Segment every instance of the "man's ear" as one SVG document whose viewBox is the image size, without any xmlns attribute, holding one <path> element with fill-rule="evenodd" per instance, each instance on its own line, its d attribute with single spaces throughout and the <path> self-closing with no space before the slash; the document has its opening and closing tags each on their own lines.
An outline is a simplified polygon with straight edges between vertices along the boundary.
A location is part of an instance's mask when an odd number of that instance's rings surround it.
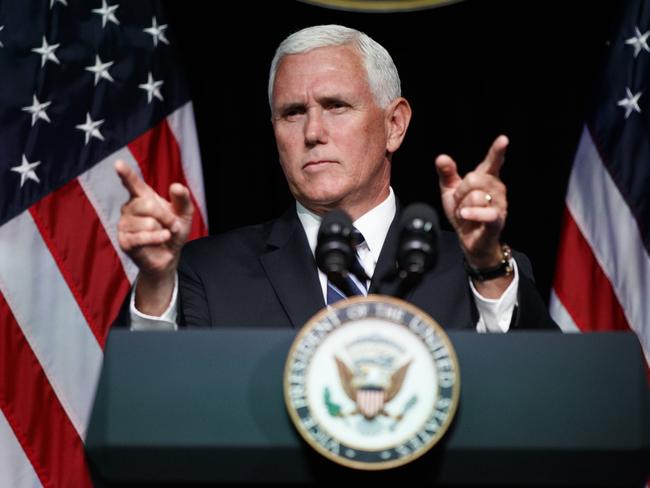
<svg viewBox="0 0 650 488">
<path fill-rule="evenodd" d="M 409 103 L 405 98 L 399 97 L 391 103 L 386 111 L 387 144 L 386 149 L 388 153 L 394 153 L 400 146 L 404 138 L 411 119 L 412 111 Z"/>
</svg>

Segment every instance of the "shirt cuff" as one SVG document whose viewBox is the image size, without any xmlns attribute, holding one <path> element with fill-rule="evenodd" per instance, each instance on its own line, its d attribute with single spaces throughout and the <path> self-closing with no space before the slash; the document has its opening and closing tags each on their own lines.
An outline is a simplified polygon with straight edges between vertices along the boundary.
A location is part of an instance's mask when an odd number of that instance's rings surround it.
<svg viewBox="0 0 650 488">
<path fill-rule="evenodd" d="M 135 306 L 135 291 L 137 284 L 137 277 L 131 292 L 130 303 L 130 315 L 131 323 L 130 330 L 140 331 L 141 330 L 177 330 L 177 322 L 176 324 L 177 313 L 178 275 L 176 273 L 173 292 L 170 303 L 167 309 L 163 312 L 161 316 L 154 316 L 145 314 L 137 310 Z"/>
<path fill-rule="evenodd" d="M 509 263 L 512 267 L 514 272 L 512 281 L 500 298 L 496 299 L 485 298 L 477 291 L 471 279 L 469 281 L 472 292 L 479 314 L 479 319 L 476 326 L 477 332 L 492 332 L 503 333 L 508 332 L 514 309 L 517 303 L 517 293 L 519 280 L 517 263 L 514 259 L 510 259 Z"/>
</svg>

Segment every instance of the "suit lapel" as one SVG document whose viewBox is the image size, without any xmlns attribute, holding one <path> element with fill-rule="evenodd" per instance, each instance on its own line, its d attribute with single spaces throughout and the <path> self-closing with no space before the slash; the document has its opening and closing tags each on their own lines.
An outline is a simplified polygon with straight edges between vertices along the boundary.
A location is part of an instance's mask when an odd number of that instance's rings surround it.
<svg viewBox="0 0 650 488">
<path fill-rule="evenodd" d="M 399 204 L 395 216 L 390 226 L 379 256 L 370 284 L 369 293 L 387 293 L 386 286 L 391 283 L 396 279 L 396 253 L 398 244 L 399 234 L 398 224 L 399 218 Z"/>
<path fill-rule="evenodd" d="M 273 225 L 267 241 L 268 252 L 260 257 L 261 263 L 274 290 L 294 327 L 299 328 L 319 310 L 325 306 L 316 265 L 303 229 L 299 221 L 294 206 L 281 216 Z"/>
</svg>

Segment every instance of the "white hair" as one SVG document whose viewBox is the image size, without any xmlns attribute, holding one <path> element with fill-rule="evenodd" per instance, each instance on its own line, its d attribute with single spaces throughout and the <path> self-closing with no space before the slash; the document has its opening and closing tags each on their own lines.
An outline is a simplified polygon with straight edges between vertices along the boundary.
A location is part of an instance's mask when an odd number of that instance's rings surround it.
<svg viewBox="0 0 650 488">
<path fill-rule="evenodd" d="M 272 94 L 278 66 L 284 56 L 292 54 L 302 54 L 321 47 L 338 46 L 350 44 L 358 51 L 364 64 L 370 89 L 377 104 L 382 108 L 386 108 L 392 101 L 401 96 L 401 90 L 400 81 L 397 69 L 390 55 L 385 48 L 362 32 L 343 26 L 331 24 L 332 25 L 322 25 L 305 28 L 288 36 L 278 47 L 271 64 L 268 86 L 268 98 L 272 110 Z"/>
</svg>

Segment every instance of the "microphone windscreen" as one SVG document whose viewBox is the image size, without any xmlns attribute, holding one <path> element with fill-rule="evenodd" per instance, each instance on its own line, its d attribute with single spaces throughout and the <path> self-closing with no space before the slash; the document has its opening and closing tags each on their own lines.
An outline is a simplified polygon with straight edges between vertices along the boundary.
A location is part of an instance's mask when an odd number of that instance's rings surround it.
<svg viewBox="0 0 650 488">
<path fill-rule="evenodd" d="M 319 229 L 315 254 L 317 265 L 326 275 L 339 274 L 349 270 L 354 257 L 354 253 L 351 242 L 353 225 L 351 219 L 347 213 L 338 209 L 329 212 L 324 216 Z"/>
<path fill-rule="evenodd" d="M 415 203 L 408 206 L 403 212 L 400 221 L 400 229 L 411 229 L 416 231 L 433 232 L 438 235 L 439 229 L 439 221 L 435 210 L 430 206 L 424 203 Z"/>
<path fill-rule="evenodd" d="M 436 213 L 432 207 L 423 203 L 415 203 L 406 208 L 402 214 L 400 221 L 400 238 L 397 255 L 398 270 L 410 273 L 422 274 L 435 266 L 437 259 L 438 249 L 439 221 Z"/>
</svg>

